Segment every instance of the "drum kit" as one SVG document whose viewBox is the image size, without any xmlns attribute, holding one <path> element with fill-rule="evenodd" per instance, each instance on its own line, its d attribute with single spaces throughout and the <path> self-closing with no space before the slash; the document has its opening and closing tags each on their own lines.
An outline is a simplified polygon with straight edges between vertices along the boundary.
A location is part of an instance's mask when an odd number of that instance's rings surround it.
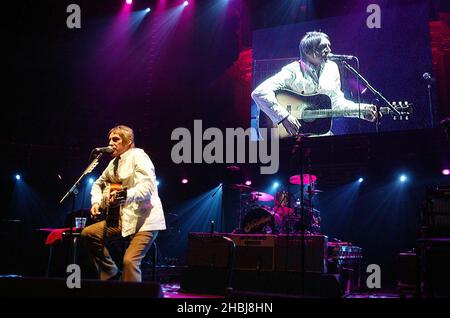
<svg viewBox="0 0 450 318">
<path fill-rule="evenodd" d="M 283 190 L 279 191 L 274 195 L 267 193 L 256 191 L 253 187 L 242 184 L 233 184 L 232 188 L 240 191 L 240 201 L 239 220 L 240 232 L 246 234 L 300 234 L 302 227 L 302 215 L 305 215 L 303 225 L 305 230 L 305 234 L 321 234 L 320 223 L 320 211 L 314 208 L 312 203 L 314 196 L 323 191 L 314 188 L 317 180 L 316 176 L 309 174 L 304 174 L 303 179 L 298 175 L 294 175 L 289 178 L 289 182 L 297 191 L 290 192 Z M 298 191 L 298 187 L 303 184 L 305 191 Z M 296 193 L 303 192 L 303 200 L 301 200 L 301 194 Z"/>
</svg>

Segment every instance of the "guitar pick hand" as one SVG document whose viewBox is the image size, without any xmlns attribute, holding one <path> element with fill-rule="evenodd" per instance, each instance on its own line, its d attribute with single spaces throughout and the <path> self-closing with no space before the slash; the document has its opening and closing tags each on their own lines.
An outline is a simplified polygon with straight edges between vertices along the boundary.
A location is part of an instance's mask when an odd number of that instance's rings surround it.
<svg viewBox="0 0 450 318">
<path fill-rule="evenodd" d="M 290 115 L 284 119 L 281 123 L 282 123 L 284 127 L 290 135 L 294 135 L 298 134 L 300 129 L 301 125 L 297 119 L 292 115 Z"/>
<path fill-rule="evenodd" d="M 126 197 L 126 190 L 113 190 L 110 194 L 110 206 L 116 206 L 125 203 Z"/>
</svg>

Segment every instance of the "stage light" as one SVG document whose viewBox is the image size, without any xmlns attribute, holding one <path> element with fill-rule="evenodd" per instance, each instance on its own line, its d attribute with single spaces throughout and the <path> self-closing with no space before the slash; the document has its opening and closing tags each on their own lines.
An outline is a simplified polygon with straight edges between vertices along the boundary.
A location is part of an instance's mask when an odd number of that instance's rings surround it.
<svg viewBox="0 0 450 318">
<path fill-rule="evenodd" d="M 156 185 L 159 186 L 160 185 L 160 181 L 158 180 L 156 180 Z"/>
<path fill-rule="evenodd" d="M 145 11 L 147 13 L 151 11 L 151 9 L 150 8 L 146 8 Z"/>
<path fill-rule="evenodd" d="M 186 6 L 188 6 L 189 2 L 188 1 L 184 1 L 183 5 Z"/>
<path fill-rule="evenodd" d="M 274 182 L 272 186 L 273 189 L 277 189 L 279 186 L 279 182 Z"/>
<path fill-rule="evenodd" d="M 16 174 L 15 177 L 16 180 L 21 180 L 21 175 L 20 174 Z"/>
<path fill-rule="evenodd" d="M 443 169 L 442 172 L 443 175 L 450 175 L 450 169 Z"/>
<path fill-rule="evenodd" d="M 93 184 L 94 182 L 94 178 L 90 177 L 88 180 L 89 184 Z"/>
<path fill-rule="evenodd" d="M 358 180 L 359 183 L 362 183 L 364 180 L 361 176 Z"/>
<path fill-rule="evenodd" d="M 399 181 L 402 182 L 402 183 L 407 181 L 407 176 L 403 174 L 399 177 Z"/>
<path fill-rule="evenodd" d="M 126 4 L 131 5 L 132 4 L 132 0 L 126 0 Z"/>
<path fill-rule="evenodd" d="M 182 184 L 187 184 L 188 183 L 188 179 L 187 178 L 183 178 L 181 181 Z"/>
<path fill-rule="evenodd" d="M 250 180 L 246 180 L 245 183 L 245 185 L 249 186 L 252 185 L 252 181 Z"/>
</svg>

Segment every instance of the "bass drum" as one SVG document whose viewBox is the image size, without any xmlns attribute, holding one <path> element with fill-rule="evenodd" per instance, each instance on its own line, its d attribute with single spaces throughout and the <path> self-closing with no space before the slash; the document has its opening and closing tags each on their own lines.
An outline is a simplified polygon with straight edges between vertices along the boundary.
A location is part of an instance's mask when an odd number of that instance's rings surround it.
<svg viewBox="0 0 450 318">
<path fill-rule="evenodd" d="M 273 214 L 267 209 L 260 207 L 251 210 L 246 214 L 243 220 L 242 229 L 245 234 L 269 234 L 274 233 L 275 227 L 275 220 Z"/>
</svg>

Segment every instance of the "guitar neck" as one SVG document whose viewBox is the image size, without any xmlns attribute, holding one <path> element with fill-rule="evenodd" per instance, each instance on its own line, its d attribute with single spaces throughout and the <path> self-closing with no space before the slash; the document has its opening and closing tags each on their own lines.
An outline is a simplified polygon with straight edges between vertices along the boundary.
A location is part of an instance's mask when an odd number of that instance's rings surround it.
<svg viewBox="0 0 450 318">
<path fill-rule="evenodd" d="M 340 117 L 347 116 L 358 115 L 359 111 L 358 109 L 340 109 L 336 110 L 330 109 L 323 109 L 319 110 L 307 110 L 303 111 L 302 115 L 302 119 L 306 120 L 311 119 L 327 118 Z M 391 110 L 387 107 L 381 107 L 379 111 L 380 111 L 381 114 L 388 114 Z M 366 110 L 362 109 L 361 110 L 362 114 L 366 112 Z"/>
<path fill-rule="evenodd" d="M 347 109 L 339 110 L 327 109 L 324 109 L 320 110 L 307 110 L 303 111 L 302 115 L 302 119 L 306 120 L 311 119 L 328 118 L 339 117 L 357 115 L 359 111 L 354 109 L 349 110 Z M 361 114 L 365 111 L 361 109 Z"/>
</svg>

